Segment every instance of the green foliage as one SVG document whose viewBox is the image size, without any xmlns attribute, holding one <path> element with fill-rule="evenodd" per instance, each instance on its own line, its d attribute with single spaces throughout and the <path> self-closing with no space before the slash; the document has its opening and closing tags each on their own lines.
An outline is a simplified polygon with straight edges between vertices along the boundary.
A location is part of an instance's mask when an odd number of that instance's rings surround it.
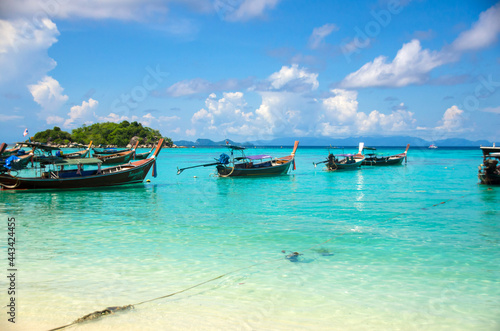
<svg viewBox="0 0 500 331">
<path fill-rule="evenodd" d="M 58 127 L 54 127 L 53 129 L 49 129 L 41 132 L 36 133 L 34 137 L 34 140 L 38 142 L 56 144 L 68 144 L 72 139 L 71 134 L 67 132 L 63 131 Z"/>
<path fill-rule="evenodd" d="M 34 135 L 34 140 L 42 143 L 63 144 L 67 144 L 70 142 L 76 142 L 82 144 L 87 144 L 92 140 L 94 145 L 115 145 L 121 147 L 128 145 L 133 137 L 139 137 L 139 144 L 154 144 L 162 137 L 160 132 L 147 127 L 143 127 L 142 124 L 135 121 L 131 123 L 124 121 L 118 124 L 113 122 L 97 123 L 89 126 L 83 125 L 82 127 L 72 130 L 71 134 L 62 130 L 58 127 L 40 132 Z M 172 140 L 168 137 L 164 137 L 166 146 L 173 146 Z"/>
</svg>

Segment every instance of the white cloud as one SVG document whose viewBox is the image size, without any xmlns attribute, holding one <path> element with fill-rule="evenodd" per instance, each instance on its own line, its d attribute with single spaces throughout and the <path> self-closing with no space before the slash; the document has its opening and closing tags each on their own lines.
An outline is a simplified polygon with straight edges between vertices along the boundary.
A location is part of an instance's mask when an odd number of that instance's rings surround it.
<svg viewBox="0 0 500 331">
<path fill-rule="evenodd" d="M 4 16 L 11 17 L 38 17 L 42 16 L 63 19 L 79 18 L 104 19 L 139 20 L 154 14 L 165 14 L 169 11 L 166 5 L 168 1 L 146 0 L 106 1 L 97 0 L 75 1 L 49 1 L 27 0 L 18 0 L 16 1 L 4 1 L 0 2 L 0 11 Z"/>
<path fill-rule="evenodd" d="M 203 92 L 207 92 L 211 84 L 206 80 L 199 78 L 189 80 L 184 80 L 176 83 L 167 88 L 166 93 L 171 96 L 176 97 L 190 95 Z"/>
<path fill-rule="evenodd" d="M 357 92 L 340 89 L 335 89 L 331 92 L 336 95 L 334 96 L 323 100 L 323 105 L 326 112 L 326 116 L 330 119 L 341 124 L 352 121 L 356 117 L 357 109 L 358 109 Z"/>
<path fill-rule="evenodd" d="M 322 105 L 324 110 L 318 118 L 316 132 L 325 136 L 340 136 L 362 134 L 399 133 L 413 128 L 416 122 L 413 116 L 414 114 L 404 109 L 399 109 L 387 115 L 374 110 L 367 114 L 363 112 L 358 112 L 357 92 L 335 88 L 332 92 L 334 96 L 324 99 Z"/>
<path fill-rule="evenodd" d="M 87 101 L 83 101 L 81 106 L 74 106 L 70 108 L 70 112 L 68 114 L 69 118 L 64 121 L 64 127 L 69 128 L 79 125 L 84 124 L 89 124 L 93 122 L 94 118 L 94 111 L 98 105 L 98 101 L 91 98 Z"/>
<path fill-rule="evenodd" d="M 0 114 L 0 120 L 3 122 L 14 120 L 24 119 L 24 116 L 14 115 L 12 115 Z"/>
<path fill-rule="evenodd" d="M 491 113 L 500 114 L 500 106 L 496 107 L 489 107 L 482 109 L 483 112 L 487 112 Z"/>
<path fill-rule="evenodd" d="M 450 132 L 459 132 L 464 131 L 462 127 L 465 119 L 463 115 L 464 111 L 460 109 L 455 105 L 447 109 L 444 114 L 442 118 L 442 125 L 435 128 L 438 130 Z"/>
<path fill-rule="evenodd" d="M 338 27 L 334 24 L 326 24 L 322 26 L 317 28 L 314 28 L 312 33 L 309 39 L 309 47 L 312 49 L 316 49 L 320 47 L 324 39 L 334 31 L 338 30 Z"/>
<path fill-rule="evenodd" d="M 314 73 L 310 73 L 305 69 L 300 69 L 297 64 L 293 64 L 291 67 L 283 66 L 280 71 L 272 74 L 269 78 L 270 83 L 271 87 L 277 90 L 281 89 L 286 90 L 300 92 L 308 91 L 317 89 L 319 87 L 319 83 L 317 79 L 318 74 Z"/>
<path fill-rule="evenodd" d="M 500 33 L 500 3 L 498 3 L 487 10 L 481 13 L 478 21 L 474 23 L 471 29 L 461 33 L 457 39 L 453 42 L 452 47 L 454 50 L 461 51 L 466 51 L 484 48 L 496 42 L 498 34 Z"/>
<path fill-rule="evenodd" d="M 64 123 L 64 118 L 63 118 L 59 116 L 53 115 L 54 116 L 50 116 L 46 117 L 46 123 L 50 125 L 55 124 L 60 124 Z"/>
<path fill-rule="evenodd" d="M 415 39 L 410 42 L 403 45 L 392 62 L 388 63 L 386 56 L 380 56 L 363 66 L 357 71 L 348 75 L 341 83 L 341 86 L 345 88 L 353 88 L 379 86 L 382 87 L 400 87 L 412 84 L 420 84 L 426 81 L 429 72 L 445 62 L 440 53 L 422 49 L 419 41 Z"/>
<path fill-rule="evenodd" d="M 234 90 L 239 89 L 246 88 L 253 84 L 253 79 L 249 78 L 244 80 L 230 79 L 223 80 L 216 82 L 211 82 L 201 78 L 197 78 L 189 80 L 184 80 L 176 83 L 172 85 L 166 89 L 164 94 L 174 97 L 179 97 L 202 93 L 210 93 L 211 91 L 228 90 Z M 161 95 L 162 93 L 156 93 Z"/>
<path fill-rule="evenodd" d="M 119 123 L 123 121 L 135 121 L 139 120 L 137 116 L 133 116 L 129 117 L 124 115 L 119 115 L 115 113 L 110 113 L 107 115 L 103 116 L 99 116 L 94 113 L 94 115 L 98 120 L 100 122 L 110 122 Z"/>
<path fill-rule="evenodd" d="M 230 21 L 247 21 L 251 19 L 262 17 L 267 9 L 272 9 L 282 0 L 247 0 L 239 1 L 239 6 L 235 5 L 235 1 L 216 0 L 215 2 L 217 10 L 220 12 L 225 12 L 225 18 Z"/>
<path fill-rule="evenodd" d="M 344 88 L 389 87 L 401 87 L 413 84 L 422 84 L 428 80 L 428 74 L 438 66 L 458 60 L 463 52 L 487 47 L 496 42 L 500 29 L 500 2 L 480 14 L 478 21 L 474 23 L 472 28 L 460 34 L 450 46 L 446 46 L 440 51 L 432 51 L 421 47 L 419 40 L 415 39 L 403 45 L 392 62 L 388 62 L 386 56 L 380 56 L 362 66 L 361 68 L 345 77 L 340 86 Z M 355 45 L 351 44 L 342 46 L 343 53 L 352 53 Z"/>
<path fill-rule="evenodd" d="M 56 66 L 56 62 L 48 56 L 47 51 L 50 46 L 57 41 L 56 37 L 60 34 L 55 24 L 50 19 L 43 19 L 39 21 L 31 21 L 24 19 L 17 19 L 12 21 L 0 20 L 0 73 L 0 86 L 24 88 L 29 84 L 33 84 Z"/>
<path fill-rule="evenodd" d="M 29 90 L 31 93 L 35 101 L 45 110 L 51 112 L 57 111 L 68 100 L 68 96 L 63 94 L 64 89 L 60 85 L 58 81 L 49 76 L 45 76 L 43 79 L 36 84 L 28 85 Z"/>
<path fill-rule="evenodd" d="M 245 108 L 247 105 L 242 92 L 224 92 L 222 98 L 217 99 L 217 97 L 213 92 L 205 101 L 206 108 L 201 109 L 192 116 L 191 122 L 198 130 L 208 132 L 217 133 L 221 133 L 225 132 L 233 126 L 237 127 L 249 121 L 253 113 L 245 112 Z"/>
</svg>

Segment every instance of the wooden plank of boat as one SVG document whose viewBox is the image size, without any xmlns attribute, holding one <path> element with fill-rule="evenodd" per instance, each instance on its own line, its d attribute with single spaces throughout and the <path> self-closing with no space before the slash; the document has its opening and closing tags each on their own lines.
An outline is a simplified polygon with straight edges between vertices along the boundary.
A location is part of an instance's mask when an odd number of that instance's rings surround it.
<svg viewBox="0 0 500 331">
<path fill-rule="evenodd" d="M 62 157 L 66 159 L 73 158 L 84 158 L 88 156 L 89 156 L 90 152 L 91 144 L 92 146 L 92 142 L 91 140 L 87 148 L 81 151 L 71 153 L 63 154 L 62 153 Z"/>
<path fill-rule="evenodd" d="M 53 171 L 47 171 L 38 177 L 27 177 L 13 176 L 6 173 L 0 174 L 0 186 L 5 190 L 55 189 L 91 188 L 100 187 L 115 186 L 138 183 L 142 182 L 151 168 L 154 166 L 157 157 L 162 147 L 164 140 L 160 138 L 155 151 L 150 158 L 112 167 L 101 169 L 83 170 L 83 164 L 102 164 L 101 160 L 95 158 L 75 159 L 67 159 L 54 164 L 60 170 Z M 61 165 L 73 165 L 75 164 L 79 165 L 77 169 L 67 170 L 61 170 Z"/>
<path fill-rule="evenodd" d="M 150 151 L 142 153 L 136 153 L 134 154 L 134 158 L 135 160 L 139 160 L 147 158 L 154 149 L 154 146 Z"/>
<path fill-rule="evenodd" d="M 104 164 L 121 164 L 129 162 L 132 158 L 135 151 L 138 145 L 139 141 L 137 141 L 136 144 L 133 149 L 127 151 L 114 154 L 106 155 L 97 155 L 96 157 L 100 159 Z"/>
<path fill-rule="evenodd" d="M 92 150 L 94 155 L 107 155 L 130 151 L 132 149 L 122 149 L 118 150 L 115 148 L 103 148 L 101 149 L 97 148 L 93 148 Z"/>
</svg>

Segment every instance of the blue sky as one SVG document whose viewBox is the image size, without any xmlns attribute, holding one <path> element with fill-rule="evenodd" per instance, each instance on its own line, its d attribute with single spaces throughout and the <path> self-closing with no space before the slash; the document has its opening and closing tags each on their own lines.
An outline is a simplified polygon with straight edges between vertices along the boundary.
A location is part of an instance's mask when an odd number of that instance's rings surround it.
<svg viewBox="0 0 500 331">
<path fill-rule="evenodd" d="M 123 1 L 7 0 L 0 3 L 0 128 L 3 140 L 9 142 L 21 140 L 26 127 L 32 136 L 38 131 L 58 126 L 67 131 L 83 125 L 106 121 L 138 121 L 175 140 L 205 138 L 216 140 L 228 138 L 237 141 L 267 139 L 279 137 L 336 137 L 410 135 L 433 141 L 453 137 L 500 142 L 499 126 L 500 104 L 500 3 L 493 1 L 431 1 L 389 0 L 367 1 L 227 0 L 132 0 Z"/>
</svg>

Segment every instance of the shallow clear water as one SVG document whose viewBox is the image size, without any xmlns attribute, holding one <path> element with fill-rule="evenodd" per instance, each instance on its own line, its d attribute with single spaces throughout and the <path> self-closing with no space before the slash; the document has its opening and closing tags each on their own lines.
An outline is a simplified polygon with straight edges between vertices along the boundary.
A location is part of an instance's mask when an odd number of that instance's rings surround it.
<svg viewBox="0 0 500 331">
<path fill-rule="evenodd" d="M 500 188 L 478 185 L 477 166 L 482 162 L 480 149 L 410 149 L 407 165 L 388 167 L 368 167 L 346 172 L 327 172 L 312 163 L 326 159 L 326 148 L 299 148 L 296 158 L 297 170 L 285 176 L 262 178 L 216 178 L 213 167 L 190 169 L 176 176 L 176 168 L 210 162 L 225 150 L 219 148 L 163 149 L 158 160 L 158 177 L 138 185 L 107 189 L 33 192 L 0 192 L 1 238 L 7 238 L 7 217 L 16 217 L 17 307 L 16 324 L 8 323 L 5 312 L 8 301 L 6 277 L 0 277 L 2 315 L 0 325 L 1 330 L 45 330 L 67 324 L 89 313 L 111 306 L 134 304 L 180 291 L 223 275 L 205 284 L 173 296 L 137 305 L 134 310 L 111 315 L 95 321 L 71 327 L 77 330 L 497 330 L 500 326 Z M 291 151 L 287 148 L 258 148 L 247 153 L 285 156 Z M 3 269 L 7 273 L 7 244 L 2 239 Z M 301 253 L 296 263 L 288 260 L 284 256 L 294 251 Z M 380 152 L 399 153 L 401 149 L 387 149 Z"/>
</svg>

